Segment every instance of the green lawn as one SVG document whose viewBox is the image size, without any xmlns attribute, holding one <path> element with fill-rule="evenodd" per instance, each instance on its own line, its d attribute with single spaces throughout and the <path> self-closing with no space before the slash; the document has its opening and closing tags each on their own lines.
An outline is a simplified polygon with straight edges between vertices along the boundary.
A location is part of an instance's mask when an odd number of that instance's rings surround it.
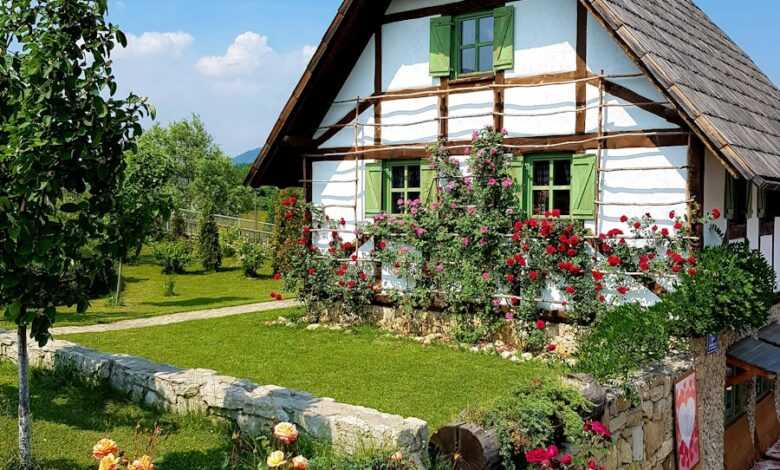
<svg viewBox="0 0 780 470">
<path fill-rule="evenodd" d="M 363 328 L 351 333 L 264 325 L 268 319 L 299 314 L 299 309 L 273 311 L 228 318 L 191 322 L 159 327 L 103 333 L 96 335 L 70 335 L 67 339 L 103 351 L 144 356 L 152 360 L 185 368 L 209 368 L 230 376 L 250 379 L 260 384 L 273 384 L 310 392 L 316 395 L 331 397 L 342 402 L 366 406 L 392 413 L 426 419 L 433 430 L 452 419 L 467 406 L 492 402 L 514 384 L 540 375 L 553 373 L 548 366 L 532 362 L 516 364 L 496 357 L 455 350 L 445 346 L 424 346 L 412 341 L 390 338 L 375 329 Z"/>
<path fill-rule="evenodd" d="M 222 270 L 218 272 L 205 273 L 197 262 L 190 265 L 185 274 L 174 275 L 176 296 L 168 297 L 164 296 L 164 286 L 167 276 L 163 274 L 148 252 L 144 252 L 136 263 L 124 266 L 123 271 L 125 286 L 122 306 L 111 306 L 107 297 L 93 300 L 87 312 L 83 314 L 77 314 L 74 309 L 61 309 L 55 326 L 80 325 L 115 322 L 121 320 L 147 317 L 165 314 L 269 301 L 271 291 L 281 291 L 283 282 L 273 280 L 270 267 L 266 267 L 259 278 L 254 279 L 245 277 L 237 259 L 226 259 Z M 0 321 L 0 328 L 12 328 L 11 323 Z"/>
<path fill-rule="evenodd" d="M 156 423 L 160 424 L 164 433 L 156 450 L 156 469 L 165 470 L 221 468 L 220 464 L 230 449 L 229 431 L 222 426 L 216 426 L 206 418 L 173 416 L 146 410 L 114 395 L 104 387 L 95 387 L 76 384 L 70 379 L 34 370 L 31 386 L 32 393 L 33 429 L 33 452 L 40 468 L 50 470 L 95 470 L 97 465 L 90 455 L 92 447 L 100 438 L 109 437 L 132 454 L 144 451 L 135 430 L 138 425 L 145 429 L 153 428 Z M 15 364 L 0 361 L 0 456 L 0 469 L 4 467 L 16 450 L 16 404 L 17 388 Z"/>
</svg>

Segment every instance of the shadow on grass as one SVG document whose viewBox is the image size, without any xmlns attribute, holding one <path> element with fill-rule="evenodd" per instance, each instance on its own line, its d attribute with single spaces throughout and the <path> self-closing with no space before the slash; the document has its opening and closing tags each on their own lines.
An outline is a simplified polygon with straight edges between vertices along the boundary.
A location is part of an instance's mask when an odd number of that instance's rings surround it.
<svg viewBox="0 0 780 470">
<path fill-rule="evenodd" d="M 249 297 L 225 296 L 219 297 L 201 297 L 175 301 L 153 302 L 143 302 L 142 305 L 146 305 L 158 307 L 199 307 L 206 306 L 218 303 L 228 302 L 249 301 L 253 299 Z"/>
<path fill-rule="evenodd" d="M 222 266 L 219 270 L 215 271 L 208 271 L 202 268 L 196 269 L 188 269 L 184 272 L 176 275 L 183 276 L 196 276 L 212 274 L 217 273 L 228 273 L 238 271 L 242 269 L 241 267 L 237 266 Z"/>
<path fill-rule="evenodd" d="M 82 314 L 76 313 L 63 313 L 58 315 L 57 322 L 53 327 L 64 326 L 70 326 L 84 324 L 97 324 L 112 323 L 116 321 L 126 319 L 130 316 L 128 312 L 107 312 L 102 310 L 98 311 L 88 311 Z M 133 314 L 131 318 L 144 318 L 144 315 L 138 314 Z"/>
</svg>

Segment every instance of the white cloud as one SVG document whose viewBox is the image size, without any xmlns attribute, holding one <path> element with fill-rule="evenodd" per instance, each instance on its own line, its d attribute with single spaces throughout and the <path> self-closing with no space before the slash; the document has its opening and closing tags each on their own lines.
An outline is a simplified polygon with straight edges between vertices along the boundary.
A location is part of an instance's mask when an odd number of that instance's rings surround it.
<svg viewBox="0 0 780 470">
<path fill-rule="evenodd" d="M 317 50 L 317 46 L 309 45 L 305 45 L 302 49 L 302 54 L 305 60 L 310 60 L 313 56 Z"/>
<path fill-rule="evenodd" d="M 119 58 L 138 57 L 171 56 L 179 57 L 193 43 L 194 39 L 191 34 L 183 32 L 145 32 L 138 36 L 131 34 L 127 34 L 128 43 L 126 49 L 119 46 L 115 50 L 114 55 Z"/>
<path fill-rule="evenodd" d="M 219 78 L 232 77 L 246 75 L 257 70 L 268 56 L 272 54 L 273 50 L 268 44 L 268 37 L 252 32 L 244 32 L 238 36 L 228 48 L 225 54 L 221 56 L 208 56 L 200 58 L 195 65 L 197 69 L 203 76 Z"/>
</svg>

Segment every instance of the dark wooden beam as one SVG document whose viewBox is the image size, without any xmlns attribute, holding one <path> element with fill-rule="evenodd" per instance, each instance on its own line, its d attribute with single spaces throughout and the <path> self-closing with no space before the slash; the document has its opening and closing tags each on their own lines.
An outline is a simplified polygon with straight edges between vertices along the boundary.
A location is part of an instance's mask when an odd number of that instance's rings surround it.
<svg viewBox="0 0 780 470">
<path fill-rule="evenodd" d="M 687 157 L 688 175 L 687 181 L 688 199 L 694 199 L 698 205 L 698 209 L 695 212 L 692 205 L 689 205 L 689 220 L 692 221 L 692 227 L 694 236 L 698 238 L 697 247 L 699 249 L 703 248 L 703 224 L 694 221 L 700 220 L 703 214 L 704 196 L 704 171 L 705 149 L 704 145 L 699 138 L 692 134 L 690 138 Z"/>
<path fill-rule="evenodd" d="M 594 150 L 598 148 L 598 142 L 594 140 L 584 142 L 582 141 L 597 138 L 597 133 L 554 136 L 524 137 L 509 137 L 503 140 L 506 145 L 514 145 L 531 146 L 522 150 L 510 149 L 511 153 L 518 154 L 574 152 L 580 152 Z M 612 137 L 603 141 L 602 148 L 613 149 L 651 147 L 684 146 L 688 144 L 689 135 L 676 130 L 659 129 L 631 132 L 608 132 L 604 135 Z M 373 159 L 386 160 L 429 157 L 429 153 L 424 149 L 409 149 L 410 144 L 384 146 L 379 150 L 366 153 L 364 157 Z M 337 148 L 323 148 L 309 152 L 312 158 L 320 160 L 352 160 L 354 156 L 328 156 L 323 154 L 349 152 L 353 150 L 350 146 Z M 449 141 L 449 145 L 457 146 L 471 144 L 469 140 Z M 357 151 L 369 151 L 372 147 L 359 147 Z M 419 147 L 425 144 L 411 144 Z M 644 135 L 651 132 L 655 135 Z M 318 158 L 317 153 L 323 156 Z"/>
<path fill-rule="evenodd" d="M 385 15 L 383 21 L 385 23 L 389 23 L 427 17 L 441 15 L 457 15 L 485 10 L 506 5 L 506 0 L 465 0 L 460 2 L 422 8 Z"/>
<path fill-rule="evenodd" d="M 447 118 L 448 116 L 449 96 L 446 94 L 442 94 L 438 96 L 438 115 L 442 118 Z M 438 125 L 438 136 L 440 140 L 448 141 L 448 119 L 440 119 Z M 449 88 L 449 79 L 445 77 L 441 79 L 440 85 L 441 89 L 445 90 Z"/>
<path fill-rule="evenodd" d="M 587 66 L 587 19 L 588 15 L 587 10 L 582 3 L 577 2 L 577 35 L 576 52 L 577 56 L 576 67 L 576 74 L 577 78 L 581 78 L 586 77 L 588 73 Z M 587 82 L 576 82 L 576 106 L 578 110 L 575 115 L 575 133 L 582 134 L 585 132 L 586 122 L 586 113 L 585 108 L 587 104 Z"/>
<path fill-rule="evenodd" d="M 347 112 L 344 116 L 335 123 L 332 123 L 336 126 L 328 128 L 320 137 L 314 139 L 314 146 L 318 147 L 334 136 L 343 129 L 347 127 L 357 116 L 354 108 Z M 357 106 L 359 113 L 362 113 L 371 106 L 371 103 L 367 101 L 361 101 Z M 329 125 L 333 124 L 327 123 Z"/>
<path fill-rule="evenodd" d="M 383 85 L 382 54 L 382 25 L 380 24 L 377 28 L 375 34 L 375 60 L 374 83 L 374 93 L 377 94 L 381 93 Z M 382 105 L 381 101 L 374 102 L 374 120 L 377 125 L 374 129 L 374 141 L 375 145 L 381 145 L 382 139 L 382 128 L 378 126 L 382 123 Z"/>
<path fill-rule="evenodd" d="M 496 88 L 493 90 L 494 100 L 494 128 L 499 131 L 504 128 L 504 119 L 503 114 L 505 109 L 504 104 L 505 88 Z M 495 81 L 496 84 L 505 84 L 505 75 L 504 71 L 500 71 L 496 74 Z"/>
<path fill-rule="evenodd" d="M 678 125 L 684 127 L 685 125 L 680 117 L 679 113 L 672 108 L 664 105 L 653 102 L 654 101 L 639 94 L 619 84 L 609 80 L 605 80 L 605 92 L 616 97 L 634 104 L 639 108 L 656 115 L 670 122 Z"/>
</svg>

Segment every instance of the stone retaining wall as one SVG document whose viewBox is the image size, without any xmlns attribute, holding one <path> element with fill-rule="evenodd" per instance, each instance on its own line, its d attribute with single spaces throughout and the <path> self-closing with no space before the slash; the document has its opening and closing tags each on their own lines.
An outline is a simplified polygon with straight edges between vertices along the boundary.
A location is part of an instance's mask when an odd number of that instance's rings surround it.
<svg viewBox="0 0 780 470">
<path fill-rule="evenodd" d="M 646 370 L 631 384 L 637 395 L 632 401 L 619 389 L 608 392 L 603 422 L 607 424 L 613 435 L 613 441 L 615 445 L 607 459 L 606 465 L 608 469 L 676 469 L 674 447 L 674 384 L 693 370 L 693 360 L 690 356 L 683 355 L 665 360 L 661 365 Z"/>
<path fill-rule="evenodd" d="M 105 380 L 118 392 L 126 394 L 134 401 L 179 414 L 197 413 L 221 417 L 235 422 L 244 434 L 253 435 L 268 431 L 276 421 L 291 421 L 316 438 L 332 442 L 337 447 L 347 451 L 366 444 L 404 450 L 410 456 L 421 457 L 426 449 L 428 434 L 427 423 L 421 420 L 383 413 L 369 408 L 339 403 L 329 398 L 318 398 L 309 394 L 271 385 L 261 386 L 248 381 L 220 375 L 213 371 L 204 369 L 179 369 L 171 366 L 156 364 L 139 357 L 100 353 L 66 341 L 53 341 L 43 348 L 33 346 L 29 349 L 31 366 L 47 369 L 68 369 L 87 379 Z M 0 358 L 16 361 L 16 334 L 0 330 Z"/>
</svg>

